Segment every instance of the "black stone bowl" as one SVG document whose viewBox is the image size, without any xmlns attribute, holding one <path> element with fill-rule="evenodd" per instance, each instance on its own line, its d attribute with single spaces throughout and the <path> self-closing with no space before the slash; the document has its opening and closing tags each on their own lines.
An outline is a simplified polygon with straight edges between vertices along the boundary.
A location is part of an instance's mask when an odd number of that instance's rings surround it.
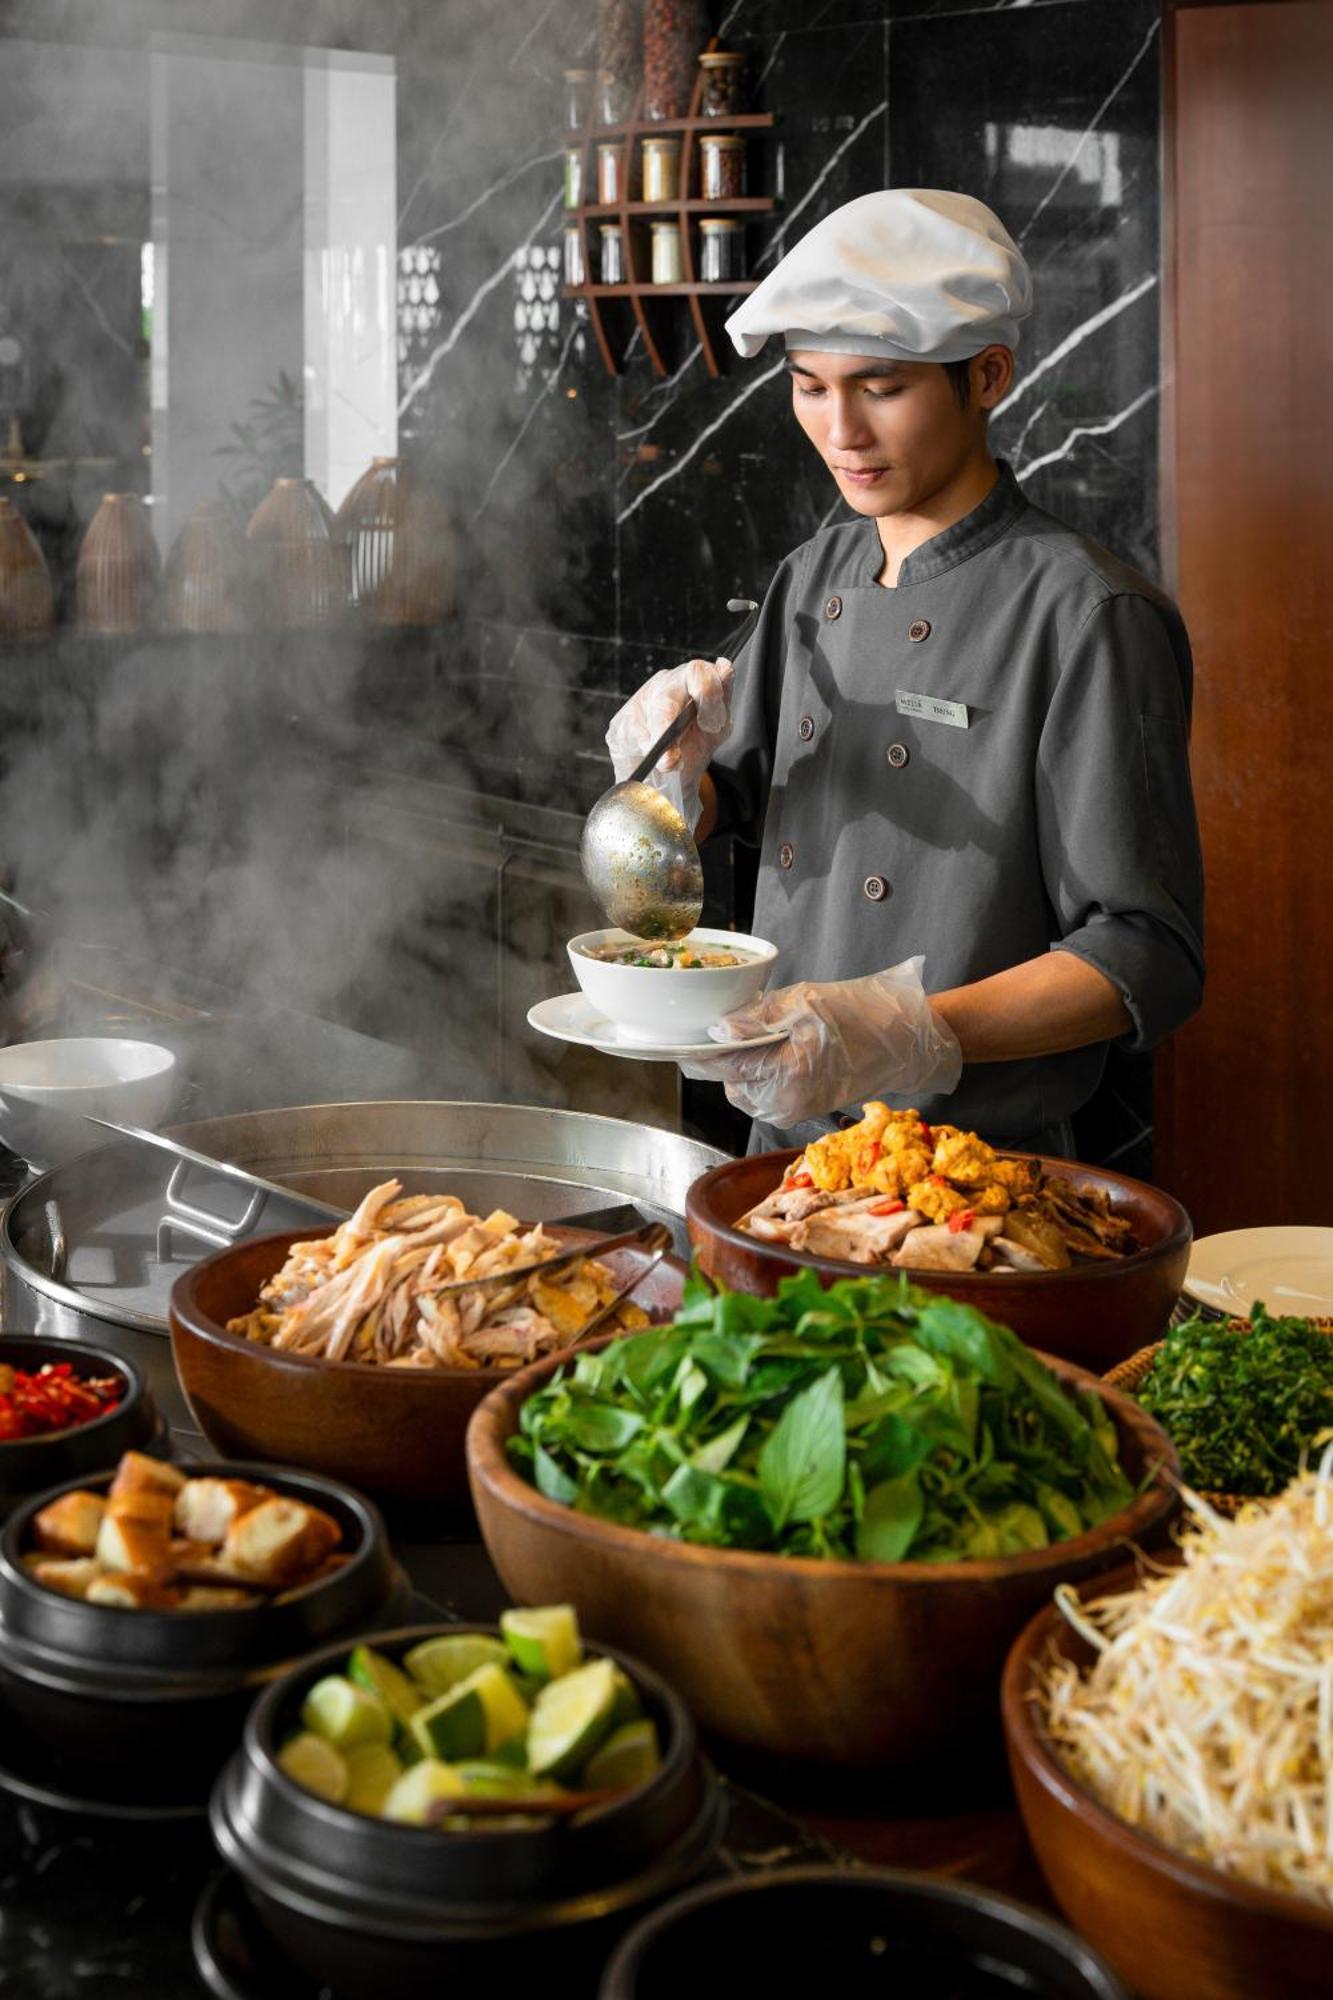
<svg viewBox="0 0 1333 2000">
<path fill-rule="evenodd" d="M 11 1724 L 25 1730 L 58 1761 L 66 1788 L 122 1791 L 129 1772 L 144 1805 L 185 1805 L 205 1798 L 223 1760 L 233 1751 L 254 1694 L 315 1646 L 402 1616 L 411 1595 L 407 1579 L 392 1559 L 379 1511 L 352 1489 L 313 1475 L 229 1461 L 190 1465 L 191 1474 L 248 1479 L 321 1508 L 340 1522 L 348 1562 L 335 1573 L 279 1603 L 204 1613 L 146 1611 L 88 1604 L 40 1586 L 19 1560 L 32 1544 L 32 1516 L 64 1490 L 105 1491 L 114 1475 L 105 1472 L 44 1493 L 14 1512 L 0 1533 L 0 1696 Z"/>
<path fill-rule="evenodd" d="M 699 1752 L 693 1721 L 677 1695 L 651 1669 L 607 1648 L 589 1649 L 614 1659 L 635 1682 L 662 1741 L 663 1766 L 649 1782 L 578 1818 L 530 1830 L 487 1828 L 467 1833 L 394 1824 L 330 1805 L 296 1785 L 276 1766 L 276 1751 L 298 1724 L 304 1694 L 321 1675 L 340 1669 L 349 1651 L 345 1641 L 310 1658 L 259 1697 L 246 1723 L 242 1745 L 219 1778 L 210 1809 L 214 1841 L 239 1876 L 262 1925 L 298 1972 L 337 1991 L 338 2000 L 437 2000 L 444 1983 L 475 1977 L 480 1991 L 511 1993 L 529 1976 L 544 1990 L 589 1993 L 614 1938 L 649 1904 L 679 1889 L 701 1872 L 720 1841 L 724 1811 L 717 1782 Z M 495 1628 L 434 1625 L 387 1632 L 373 1642 L 392 1658 L 442 1630 L 495 1632 Z"/>
<path fill-rule="evenodd" d="M 756 1993 L 827 1993 L 844 2000 L 883 2000 L 887 1995 L 958 1996 L 958 2000 L 1000 2000 L 1017 1992 L 1038 1993 L 1046 2000 L 1131 2000 L 1126 1990 L 1092 1951 L 1064 1926 L 1026 1906 L 970 1884 L 899 1871 L 815 1867 L 766 1872 L 693 1890 L 650 1915 L 626 1936 L 603 1974 L 598 2000 L 680 2000 L 680 1995 L 719 1993 L 708 1968 L 743 1967 L 745 1987 Z"/>
<path fill-rule="evenodd" d="M 135 1449 L 165 1455 L 166 1433 L 141 1370 L 134 1362 L 89 1343 L 18 1334 L 0 1334 L 0 1365 L 32 1372 L 49 1363 L 68 1362 L 77 1378 L 119 1377 L 124 1387 L 120 1402 L 100 1416 L 63 1432 L 0 1443 L 0 1520 L 33 1495 L 114 1466 L 125 1451 Z"/>
</svg>

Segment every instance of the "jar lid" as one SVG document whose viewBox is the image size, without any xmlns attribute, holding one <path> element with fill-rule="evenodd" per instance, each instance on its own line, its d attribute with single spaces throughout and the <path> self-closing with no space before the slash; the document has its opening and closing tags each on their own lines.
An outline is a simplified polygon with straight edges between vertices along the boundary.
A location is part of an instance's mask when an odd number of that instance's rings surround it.
<svg viewBox="0 0 1333 2000">
<path fill-rule="evenodd" d="M 565 81 L 571 83 L 589 81 L 596 73 L 590 68 L 577 67 L 565 69 L 562 74 Z"/>
<path fill-rule="evenodd" d="M 672 220 L 655 220 L 650 223 L 650 228 L 653 233 L 664 232 L 679 233 L 679 222 Z"/>
<path fill-rule="evenodd" d="M 740 51 L 708 51 L 700 54 L 698 59 L 701 67 L 708 68 L 742 65 L 747 59 L 745 53 Z"/>
<path fill-rule="evenodd" d="M 679 151 L 682 144 L 681 136 L 644 136 L 643 145 L 645 152 L 653 150 L 672 152 Z"/>
<path fill-rule="evenodd" d="M 720 149 L 742 147 L 747 143 L 743 134 L 710 133 L 700 133 L 699 138 L 700 147 Z"/>
<path fill-rule="evenodd" d="M 600 154 L 614 153 L 618 155 L 622 148 L 622 142 L 618 140 L 598 142 L 596 150 Z"/>
<path fill-rule="evenodd" d="M 600 231 L 603 236 L 614 235 L 619 235 L 620 223 L 613 221 L 603 222 L 599 225 Z"/>
<path fill-rule="evenodd" d="M 736 232 L 744 229 L 744 224 L 740 219 L 725 217 L 706 217 L 700 219 L 699 226 L 702 232 L 719 234 Z"/>
</svg>

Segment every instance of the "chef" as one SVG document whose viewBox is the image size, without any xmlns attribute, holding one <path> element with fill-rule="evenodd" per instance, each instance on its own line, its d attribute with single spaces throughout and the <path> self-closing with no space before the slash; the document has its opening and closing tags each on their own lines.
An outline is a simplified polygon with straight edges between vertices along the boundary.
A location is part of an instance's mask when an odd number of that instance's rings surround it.
<svg viewBox="0 0 1333 2000">
<path fill-rule="evenodd" d="M 613 719 L 607 741 L 622 778 L 691 693 L 700 712 L 663 777 L 701 839 L 729 833 L 761 848 L 754 930 L 781 950 L 771 991 L 713 1031 L 729 1041 L 784 1029 L 785 1041 L 692 1065 L 756 1120 L 751 1150 L 806 1142 L 872 1097 L 977 1131 L 995 1143 L 1069 1155 L 1071 1117 L 1095 1091 L 1111 1044 L 1150 1050 L 1198 1008 L 1203 978 L 1201 863 L 1187 757 L 1192 662 L 1182 620 L 1167 596 L 1108 552 L 1033 505 L 988 442 L 988 416 L 1008 395 L 1032 281 L 1021 253 L 993 212 L 966 194 L 900 188 L 861 196 L 815 225 L 726 323 L 736 349 L 748 358 L 774 336 L 785 344 L 794 415 L 855 518 L 821 531 L 782 562 L 736 664 L 696 660 L 653 676 Z"/>
</svg>

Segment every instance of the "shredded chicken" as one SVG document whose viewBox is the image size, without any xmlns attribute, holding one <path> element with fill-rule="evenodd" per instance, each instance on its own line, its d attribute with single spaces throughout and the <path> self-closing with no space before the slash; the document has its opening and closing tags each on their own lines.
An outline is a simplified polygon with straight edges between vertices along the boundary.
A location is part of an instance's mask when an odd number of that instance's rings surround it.
<svg viewBox="0 0 1333 2000">
<path fill-rule="evenodd" d="M 860 1263 L 919 1268 L 1042 1271 L 1067 1269 L 1074 1261 L 1115 1260 L 1136 1249 L 1129 1222 L 1115 1213 L 1105 1192 L 1044 1173 L 1036 1159 L 1002 1157 L 975 1134 L 950 1125 L 929 1126 L 916 1110 L 892 1111 L 880 1101 L 870 1101 L 858 1123 L 813 1141 L 773 1191 L 737 1224 L 764 1241 Z"/>
<path fill-rule="evenodd" d="M 491 1279 L 558 1255 L 560 1246 L 537 1225 L 527 1228 L 501 1209 L 483 1219 L 468 1213 L 456 1196 L 402 1196 L 401 1184 L 393 1179 L 371 1190 L 351 1217 L 328 1238 L 294 1244 L 284 1266 L 264 1285 L 254 1311 L 228 1323 L 228 1331 L 284 1351 L 328 1359 L 430 1367 L 516 1367 L 571 1343 L 615 1294 L 616 1284 L 606 1267 L 591 1259 L 542 1275 L 451 1291 L 461 1281 Z M 643 1310 L 625 1302 L 617 1310 L 613 1323 L 625 1331 L 648 1324 Z"/>
</svg>

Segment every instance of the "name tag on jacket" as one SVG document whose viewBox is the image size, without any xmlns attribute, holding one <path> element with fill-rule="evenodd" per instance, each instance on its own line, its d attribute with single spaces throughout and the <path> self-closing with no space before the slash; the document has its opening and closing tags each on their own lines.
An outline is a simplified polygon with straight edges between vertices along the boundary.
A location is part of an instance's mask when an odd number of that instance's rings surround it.
<svg viewBox="0 0 1333 2000">
<path fill-rule="evenodd" d="M 895 698 L 897 711 L 900 715 L 928 720 L 963 729 L 969 727 L 969 716 L 966 704 L 897 689 Z"/>
</svg>

